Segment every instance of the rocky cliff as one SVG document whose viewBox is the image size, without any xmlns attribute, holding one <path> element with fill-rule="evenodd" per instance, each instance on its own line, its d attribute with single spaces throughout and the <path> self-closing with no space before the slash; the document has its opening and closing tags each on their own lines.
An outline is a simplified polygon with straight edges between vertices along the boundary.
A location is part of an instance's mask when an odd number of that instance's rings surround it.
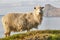
<svg viewBox="0 0 60 40">
<path fill-rule="evenodd" d="M 44 16 L 49 17 L 60 17 L 60 8 L 57 8 L 49 4 L 46 4 L 44 10 Z"/>
</svg>

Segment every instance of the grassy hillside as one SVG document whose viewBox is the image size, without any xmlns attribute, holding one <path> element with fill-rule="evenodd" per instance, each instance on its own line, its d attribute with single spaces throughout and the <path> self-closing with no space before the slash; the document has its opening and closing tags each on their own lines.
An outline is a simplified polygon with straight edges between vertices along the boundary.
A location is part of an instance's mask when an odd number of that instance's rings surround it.
<svg viewBox="0 0 60 40">
<path fill-rule="evenodd" d="M 24 33 L 20 34 L 22 33 L 18 34 L 15 34 L 9 37 L 4 38 L 0 38 L 0 40 L 60 40 L 60 30 L 42 30 L 44 31 L 40 30 L 36 30 L 38 31 L 32 31 Z"/>
</svg>

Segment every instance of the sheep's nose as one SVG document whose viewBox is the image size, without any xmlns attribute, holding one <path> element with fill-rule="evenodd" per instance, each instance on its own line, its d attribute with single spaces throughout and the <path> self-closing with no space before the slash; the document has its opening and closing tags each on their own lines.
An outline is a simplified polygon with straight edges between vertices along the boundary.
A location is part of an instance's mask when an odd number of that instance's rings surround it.
<svg viewBox="0 0 60 40">
<path fill-rule="evenodd" d="M 37 11 L 38 12 L 40 12 L 39 8 Z"/>
</svg>

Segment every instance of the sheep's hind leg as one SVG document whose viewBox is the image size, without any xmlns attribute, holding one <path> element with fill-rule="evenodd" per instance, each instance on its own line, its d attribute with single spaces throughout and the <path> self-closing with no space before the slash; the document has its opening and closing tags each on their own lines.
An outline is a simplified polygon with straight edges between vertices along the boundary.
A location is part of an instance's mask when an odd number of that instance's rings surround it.
<svg viewBox="0 0 60 40">
<path fill-rule="evenodd" d="M 9 26 L 6 26 L 5 31 L 5 37 L 11 36 L 10 35 L 11 30 L 10 30 Z"/>
<path fill-rule="evenodd" d="M 5 35 L 5 37 L 9 37 L 10 36 L 10 32 L 6 32 Z"/>
</svg>

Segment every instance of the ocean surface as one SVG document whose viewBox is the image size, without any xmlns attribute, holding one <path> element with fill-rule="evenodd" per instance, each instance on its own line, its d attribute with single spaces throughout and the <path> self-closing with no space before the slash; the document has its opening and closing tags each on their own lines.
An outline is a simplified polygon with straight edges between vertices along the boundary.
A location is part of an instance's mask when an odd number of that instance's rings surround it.
<svg viewBox="0 0 60 40">
<path fill-rule="evenodd" d="M 37 30 L 59 30 L 60 28 L 60 17 L 43 17 L 43 20 L 41 25 L 39 25 Z M 1 15 L 0 18 L 0 38 L 4 37 L 4 31 L 1 18 L 3 17 Z M 15 33 L 13 32 L 12 32 L 11 35 Z M 16 33 L 17 33 L 17 32 L 16 31 Z M 19 33 L 19 32 L 18 31 L 18 33 Z"/>
</svg>

